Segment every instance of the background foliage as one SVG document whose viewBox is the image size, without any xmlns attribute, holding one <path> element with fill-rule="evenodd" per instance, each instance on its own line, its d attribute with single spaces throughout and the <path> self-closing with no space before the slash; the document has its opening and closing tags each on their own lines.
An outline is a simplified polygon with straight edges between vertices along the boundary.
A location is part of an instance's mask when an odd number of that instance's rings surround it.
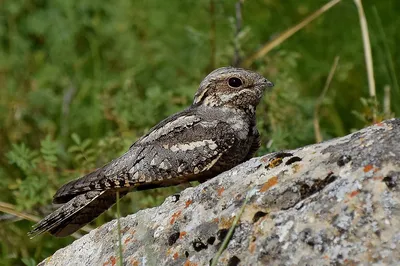
<svg viewBox="0 0 400 266">
<path fill-rule="evenodd" d="M 235 54 L 234 43 L 238 44 L 240 57 L 245 58 L 327 2 L 322 0 L 250 0 L 243 3 L 243 25 L 239 34 L 235 34 L 235 2 L 210 0 L 159 1 L 153 0 L 132 1 L 126 0 L 109 1 L 71 0 L 2 0 L 0 6 L 0 205 L 4 213 L 0 213 L 0 262 L 5 265 L 33 265 L 74 240 L 73 236 L 59 240 L 48 235 L 29 240 L 26 234 L 35 219 L 42 217 L 52 209 L 51 202 L 52 195 L 63 183 L 89 172 L 121 154 L 139 137 L 160 120 L 189 105 L 200 81 L 211 69 L 231 64 Z M 264 140 L 259 155 L 276 150 L 293 148 L 316 142 L 312 122 L 316 100 L 320 95 L 335 56 L 340 56 L 339 65 L 319 113 L 322 136 L 326 139 L 341 136 L 371 123 L 371 105 L 369 100 L 362 39 L 357 11 L 353 1 L 344 0 L 269 53 L 253 63 L 252 68 L 263 74 L 277 85 L 267 94 L 258 110 L 259 127 Z M 400 2 L 396 0 L 377 1 L 363 0 L 369 25 L 377 86 L 378 119 L 400 115 L 400 92 L 397 85 L 395 69 L 399 69 L 400 17 Z M 161 203 L 166 196 L 179 190 L 179 187 L 130 194 L 122 203 L 122 216 Z M 97 226 L 115 217 L 115 210 L 110 210 L 90 225 Z M 391 111 L 384 113 L 382 108 L 384 99 L 391 101 Z M 383 94 L 385 85 L 390 85 L 390 93 Z"/>
</svg>

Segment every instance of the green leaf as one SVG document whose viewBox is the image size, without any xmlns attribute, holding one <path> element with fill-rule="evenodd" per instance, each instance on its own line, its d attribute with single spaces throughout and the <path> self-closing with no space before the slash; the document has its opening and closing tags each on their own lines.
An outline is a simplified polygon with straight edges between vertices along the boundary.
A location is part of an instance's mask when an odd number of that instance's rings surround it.
<svg viewBox="0 0 400 266">
<path fill-rule="evenodd" d="M 32 258 L 30 257 L 28 258 L 22 258 L 21 261 L 27 266 L 33 266 L 37 265 L 36 261 Z"/>
<path fill-rule="evenodd" d="M 71 136 L 72 140 L 76 143 L 75 144 L 79 145 L 81 144 L 81 140 L 78 134 L 74 133 L 72 133 Z"/>
<path fill-rule="evenodd" d="M 46 164 L 50 166 L 56 166 L 57 160 L 58 160 L 57 155 L 58 152 L 57 147 L 57 143 L 51 140 L 51 139 L 50 135 L 47 135 L 45 139 L 41 141 L 41 146 L 40 151 Z"/>
<path fill-rule="evenodd" d="M 19 144 L 21 145 L 16 144 L 12 144 L 12 150 L 7 153 L 6 155 L 9 160 L 10 164 L 16 164 L 24 173 L 28 174 L 32 172 L 35 168 L 38 160 L 37 155 L 39 154 L 35 151 L 30 150 L 24 143 Z"/>
</svg>

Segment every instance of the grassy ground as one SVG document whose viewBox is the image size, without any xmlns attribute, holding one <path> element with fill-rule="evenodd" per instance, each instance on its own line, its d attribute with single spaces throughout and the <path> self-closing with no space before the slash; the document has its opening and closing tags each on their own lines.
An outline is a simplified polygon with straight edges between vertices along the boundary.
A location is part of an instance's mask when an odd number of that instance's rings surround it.
<svg viewBox="0 0 400 266">
<path fill-rule="evenodd" d="M 274 90 L 264 98 L 258 110 L 259 126 L 262 136 L 262 147 L 259 154 L 282 149 L 288 149 L 343 135 L 369 124 L 394 116 L 400 116 L 400 92 L 398 81 L 400 35 L 396 32 L 400 26 L 400 2 L 395 0 L 380 1 L 364 0 L 363 4 L 369 32 L 363 35 L 356 1 L 288 0 L 284 1 L 270 0 L 243 1 L 240 9 L 236 1 L 201 0 L 197 1 L 127 1 L 55 0 L 51 1 L 3 0 L 0 6 L 0 237 L 0 262 L 5 265 L 33 265 L 74 240 L 74 236 L 59 240 L 47 235 L 29 240 L 26 234 L 32 224 L 51 210 L 51 198 L 60 185 L 100 166 L 124 152 L 134 141 L 160 120 L 190 104 L 198 84 L 209 71 L 217 67 L 236 64 L 258 71 L 275 83 Z M 121 216 L 161 203 L 166 196 L 180 189 L 168 188 L 132 194 L 121 202 Z M 90 225 L 95 227 L 115 217 L 116 213 L 113 208 Z M 368 76 L 367 63 L 374 67 Z M 377 97 L 373 97 L 372 77 Z M 367 58 L 370 43 L 372 58 Z M 369 42 L 363 36 L 369 36 Z"/>
</svg>

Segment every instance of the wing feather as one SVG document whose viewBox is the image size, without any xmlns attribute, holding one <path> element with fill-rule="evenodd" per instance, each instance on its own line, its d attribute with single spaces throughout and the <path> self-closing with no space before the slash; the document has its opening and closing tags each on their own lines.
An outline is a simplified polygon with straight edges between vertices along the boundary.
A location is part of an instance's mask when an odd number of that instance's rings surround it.
<svg viewBox="0 0 400 266">
<path fill-rule="evenodd" d="M 232 128 L 224 121 L 217 120 L 205 121 L 195 114 L 189 114 L 186 110 L 163 121 L 142 138 L 135 142 L 125 154 L 93 172 L 83 177 L 66 184 L 59 189 L 53 199 L 53 203 L 65 203 L 78 195 L 91 191 L 115 190 L 123 187 L 133 190 L 139 187 L 153 187 L 174 185 L 189 180 L 194 180 L 208 178 L 225 170 L 219 162 L 223 156 L 234 144 L 236 140 Z"/>
</svg>

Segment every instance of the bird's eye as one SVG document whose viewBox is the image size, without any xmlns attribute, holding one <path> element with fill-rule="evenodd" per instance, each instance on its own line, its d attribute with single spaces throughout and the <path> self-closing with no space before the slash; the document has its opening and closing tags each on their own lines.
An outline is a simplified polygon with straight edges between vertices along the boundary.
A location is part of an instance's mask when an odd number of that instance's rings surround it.
<svg viewBox="0 0 400 266">
<path fill-rule="evenodd" d="M 228 82 L 229 86 L 236 88 L 240 87 L 242 84 L 242 83 L 241 79 L 234 77 L 233 77 L 229 79 Z"/>
</svg>

